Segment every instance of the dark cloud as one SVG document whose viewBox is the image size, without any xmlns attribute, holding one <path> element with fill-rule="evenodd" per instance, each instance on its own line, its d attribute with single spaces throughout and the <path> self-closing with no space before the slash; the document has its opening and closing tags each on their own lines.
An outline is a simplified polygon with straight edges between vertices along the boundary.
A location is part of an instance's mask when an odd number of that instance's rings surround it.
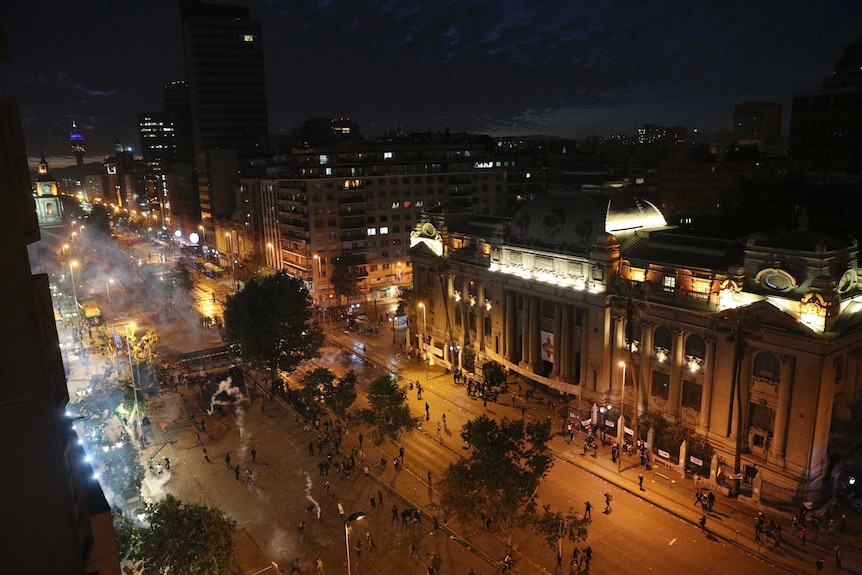
<svg viewBox="0 0 862 575">
<path fill-rule="evenodd" d="M 632 132 L 642 123 L 682 124 L 711 131 L 729 126 L 733 104 L 751 99 L 783 102 L 787 118 L 791 92 L 818 87 L 840 53 L 862 31 L 862 3 L 841 1 L 768 0 L 756 3 L 739 1 L 631 0 L 580 2 L 569 0 L 251 0 L 252 15 L 263 22 L 271 130 L 281 134 L 307 118 L 320 115 L 353 117 L 366 132 L 377 133 L 391 126 L 515 133 L 546 133 L 562 136 Z M 68 131 L 73 119 L 80 122 L 93 155 L 107 153 L 116 138 L 138 149 L 136 113 L 161 108 L 162 86 L 184 76 L 178 4 L 175 0 L 61 2 L 33 0 L 1 8 L 12 60 L 0 64 L 0 84 L 21 102 L 31 156 L 36 144 L 60 155 L 68 148 Z"/>
</svg>

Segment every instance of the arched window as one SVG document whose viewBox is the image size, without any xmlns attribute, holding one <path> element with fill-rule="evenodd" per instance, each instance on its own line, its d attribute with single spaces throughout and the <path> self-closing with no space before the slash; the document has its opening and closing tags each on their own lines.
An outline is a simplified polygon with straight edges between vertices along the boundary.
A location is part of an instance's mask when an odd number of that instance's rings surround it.
<svg viewBox="0 0 862 575">
<path fill-rule="evenodd" d="M 704 360 L 706 348 L 704 339 L 700 336 L 696 334 L 691 334 L 686 338 L 685 349 L 685 355 Z"/>
<path fill-rule="evenodd" d="M 654 357 L 660 362 L 669 361 L 673 347 L 673 336 L 670 330 L 664 326 L 660 326 L 655 329 L 653 342 L 654 348 Z"/>
<path fill-rule="evenodd" d="M 777 355 L 771 352 L 766 351 L 762 351 L 755 356 L 754 365 L 754 376 L 766 379 L 775 382 L 779 382 L 780 370 L 780 361 Z"/>
</svg>

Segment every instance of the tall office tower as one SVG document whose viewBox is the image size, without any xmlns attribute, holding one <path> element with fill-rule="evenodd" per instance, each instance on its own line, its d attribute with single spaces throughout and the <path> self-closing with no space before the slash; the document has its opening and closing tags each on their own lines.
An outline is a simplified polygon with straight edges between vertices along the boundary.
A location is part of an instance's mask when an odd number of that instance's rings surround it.
<svg viewBox="0 0 862 575">
<path fill-rule="evenodd" d="M 768 145 L 777 145 L 780 141 L 781 116 L 782 112 L 781 104 L 770 102 L 745 102 L 734 107 L 733 131 L 735 139 L 739 145 L 758 145 L 762 149 Z"/>
<path fill-rule="evenodd" d="M 242 158 L 265 151 L 268 143 L 268 119 L 261 31 L 260 22 L 251 19 L 248 7 L 242 6 L 209 4 L 192 0 L 181 0 L 180 6 L 187 79 L 189 88 L 196 155 L 217 149 L 234 149 Z"/>
<path fill-rule="evenodd" d="M 192 123 L 190 98 L 188 84 L 183 80 L 172 82 L 164 87 L 163 110 L 174 129 L 174 137 L 176 161 L 183 162 L 192 162 L 194 158 L 194 140 Z"/>
<path fill-rule="evenodd" d="M 76 164 L 79 171 L 83 168 L 83 159 L 85 152 L 84 138 L 77 126 L 75 121 L 73 121 L 72 131 L 70 135 L 70 140 L 71 150 L 76 159 Z"/>
<path fill-rule="evenodd" d="M 825 175 L 831 172 L 858 172 L 862 167 L 862 69 L 862 37 L 843 50 L 843 56 L 835 62 L 833 73 L 824 79 L 822 89 L 803 92 L 793 94 L 789 141 L 789 157 L 797 167 L 810 173 L 818 172 Z"/>
<path fill-rule="evenodd" d="M 139 133 L 141 141 L 143 162 L 153 172 L 164 172 L 175 159 L 175 134 L 173 126 L 165 113 L 142 112 L 138 115 L 139 123 Z"/>
<path fill-rule="evenodd" d="M 77 436 L 64 412 L 69 400 L 47 274 L 41 272 L 41 256 L 48 247 L 41 245 L 17 101 L 0 93 L 0 200 L 5 223 L 0 228 L 0 290 L 7 302 L 0 313 L 0 387 L 0 436 L 4 438 L 3 457 L 19 471 L 5 473 L 0 480 L 0 492 L 4 493 L 0 545 L 0 571 L 6 575 L 49 573 L 57 575 L 82 575 L 86 573 L 119 574 L 120 570 L 109 507 L 77 441 Z"/>
</svg>

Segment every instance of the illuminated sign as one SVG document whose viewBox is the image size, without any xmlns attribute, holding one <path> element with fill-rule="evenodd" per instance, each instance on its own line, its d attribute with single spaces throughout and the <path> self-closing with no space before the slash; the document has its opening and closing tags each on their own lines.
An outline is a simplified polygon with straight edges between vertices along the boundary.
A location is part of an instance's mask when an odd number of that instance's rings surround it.
<svg viewBox="0 0 862 575">
<path fill-rule="evenodd" d="M 484 169 L 493 168 L 494 165 L 492 161 L 489 161 L 485 162 L 474 162 L 474 168 L 477 169 Z"/>
</svg>

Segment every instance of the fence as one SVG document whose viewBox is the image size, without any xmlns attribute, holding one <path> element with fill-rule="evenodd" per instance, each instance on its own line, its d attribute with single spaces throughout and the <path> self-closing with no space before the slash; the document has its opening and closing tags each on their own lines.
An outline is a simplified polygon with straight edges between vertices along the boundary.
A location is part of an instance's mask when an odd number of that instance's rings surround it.
<svg viewBox="0 0 862 575">
<path fill-rule="evenodd" d="M 180 364 L 183 368 L 190 369 L 205 369 L 222 365 L 233 362 L 234 357 L 230 346 L 221 346 L 213 348 L 180 354 L 179 359 Z"/>
</svg>

